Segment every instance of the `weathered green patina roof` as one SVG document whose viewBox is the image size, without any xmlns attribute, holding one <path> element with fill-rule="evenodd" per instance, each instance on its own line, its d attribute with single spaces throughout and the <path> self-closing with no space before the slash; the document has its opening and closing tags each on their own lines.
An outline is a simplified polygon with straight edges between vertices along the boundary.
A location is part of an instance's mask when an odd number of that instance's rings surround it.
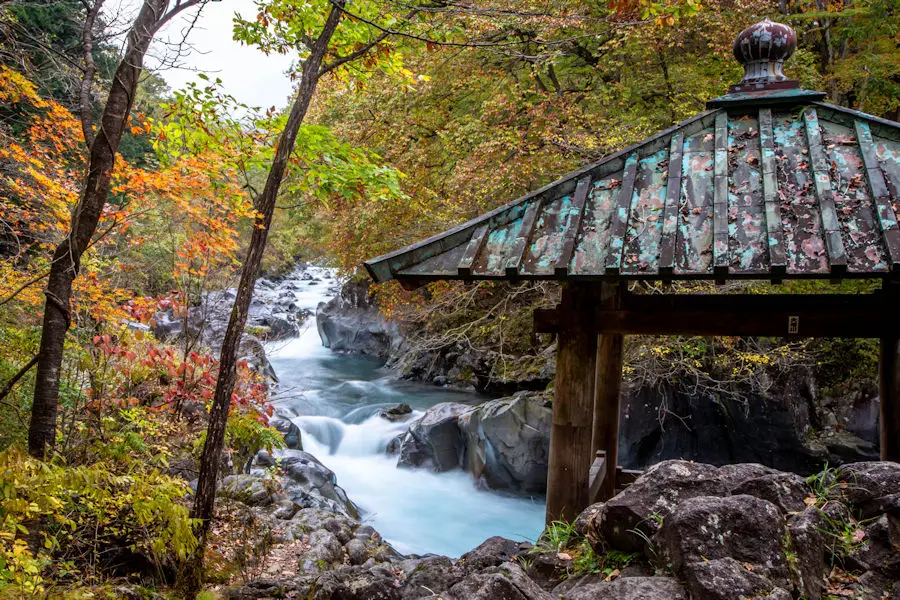
<svg viewBox="0 0 900 600">
<path fill-rule="evenodd" d="M 710 101 L 708 110 L 644 141 L 572 173 L 547 186 L 455 228 L 408 247 L 367 261 L 365 265 L 375 281 L 399 280 L 414 283 L 443 279 L 553 279 L 598 280 L 753 279 L 879 277 L 900 275 L 900 229 L 897 222 L 900 199 L 900 124 L 822 102 L 823 94 L 797 89 L 746 85 L 747 77 L 727 95 Z"/>
</svg>

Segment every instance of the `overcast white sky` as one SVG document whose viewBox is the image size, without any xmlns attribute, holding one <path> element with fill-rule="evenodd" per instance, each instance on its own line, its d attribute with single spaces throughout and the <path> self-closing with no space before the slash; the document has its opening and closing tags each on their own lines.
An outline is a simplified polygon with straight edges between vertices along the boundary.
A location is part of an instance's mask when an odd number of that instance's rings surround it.
<svg viewBox="0 0 900 600">
<path fill-rule="evenodd" d="M 240 12 L 245 18 L 257 14 L 252 0 L 223 0 L 219 2 L 210 2 L 203 10 L 196 28 L 191 32 L 189 40 L 196 50 L 180 62 L 213 78 L 222 78 L 224 89 L 240 101 L 251 106 L 268 107 L 273 105 L 280 108 L 286 105 L 293 86 L 285 73 L 292 61 L 291 57 L 276 55 L 266 55 L 252 47 L 243 46 L 232 39 L 232 19 L 235 12 Z M 159 72 L 173 90 L 183 87 L 186 83 L 197 79 L 197 72 L 183 69 L 168 69 Z M 178 19 L 170 24 L 162 34 L 170 39 L 177 38 L 185 26 L 185 19 Z M 152 51 L 159 56 L 164 50 L 158 43 Z M 148 67 L 153 67 L 152 61 L 148 61 Z"/>
</svg>

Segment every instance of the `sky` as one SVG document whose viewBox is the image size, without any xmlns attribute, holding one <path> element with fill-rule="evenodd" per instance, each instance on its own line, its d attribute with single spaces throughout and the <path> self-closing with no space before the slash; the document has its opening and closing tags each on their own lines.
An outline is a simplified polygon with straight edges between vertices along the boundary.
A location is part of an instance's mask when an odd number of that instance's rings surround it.
<svg viewBox="0 0 900 600">
<path fill-rule="evenodd" d="M 189 81 L 197 81 L 198 71 L 206 74 L 212 79 L 221 78 L 224 90 L 243 103 L 264 108 L 275 106 L 280 108 L 286 105 L 292 88 L 291 82 L 285 73 L 292 61 L 291 57 L 273 54 L 268 56 L 252 47 L 243 46 L 232 39 L 232 17 L 236 11 L 247 17 L 255 16 L 256 10 L 252 0 L 224 0 L 217 2 L 210 2 L 203 10 L 197 25 L 188 38 L 194 50 L 180 61 L 188 69 L 165 69 L 158 71 L 173 90 L 181 88 Z M 185 18 L 179 17 L 167 26 L 161 35 L 173 39 L 180 39 L 180 33 L 186 26 Z M 164 47 L 159 43 L 150 51 L 157 56 L 164 52 Z M 153 68 L 153 61 L 148 61 L 148 67 Z"/>
</svg>

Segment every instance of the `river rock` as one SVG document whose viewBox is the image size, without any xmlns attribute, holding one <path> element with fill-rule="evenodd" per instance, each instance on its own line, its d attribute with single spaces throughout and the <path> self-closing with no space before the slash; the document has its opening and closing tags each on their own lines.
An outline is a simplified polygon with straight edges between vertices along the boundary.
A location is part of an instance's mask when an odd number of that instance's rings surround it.
<svg viewBox="0 0 900 600">
<path fill-rule="evenodd" d="M 880 498 L 890 495 L 900 493 L 900 463 L 884 461 L 845 464 L 841 466 L 837 474 L 837 481 L 846 484 L 837 487 L 844 501 L 859 510 L 867 510 L 867 505 Z"/>
<path fill-rule="evenodd" d="M 750 570 L 734 558 L 727 557 L 718 559 L 693 563 L 686 572 L 688 584 L 693 598 L 705 600 L 734 600 L 739 598 L 772 597 L 772 592 L 776 587 L 769 579 Z M 789 593 L 786 598 L 791 598 Z"/>
<path fill-rule="evenodd" d="M 828 529 L 827 521 L 820 510 L 815 506 L 805 508 L 801 513 L 790 517 L 788 525 L 792 550 L 797 556 L 795 568 L 797 576 L 797 586 L 806 600 L 821 600 L 826 568 L 825 558 L 826 550 L 824 534 Z"/>
<path fill-rule="evenodd" d="M 449 558 L 442 556 L 423 558 L 416 562 L 415 566 L 406 571 L 405 584 L 401 592 L 402 600 L 416 600 L 442 590 L 447 590 L 460 581 L 465 575 L 463 570 L 455 566 Z"/>
<path fill-rule="evenodd" d="M 791 473 L 776 473 L 765 475 L 745 481 L 731 490 L 732 494 L 739 495 L 743 494 L 750 495 L 766 500 L 776 505 L 785 514 L 800 512 L 806 508 L 804 501 L 810 495 L 811 491 L 803 478 Z"/>
<path fill-rule="evenodd" d="M 305 508 L 315 508 L 355 518 L 359 516 L 358 508 L 349 500 L 345 491 L 338 486 L 335 474 L 312 455 L 302 451 L 295 450 L 284 452 L 280 458 L 279 465 L 285 476 L 284 490 L 287 497 L 295 503 Z"/>
<path fill-rule="evenodd" d="M 593 513 L 592 522 L 587 528 L 593 538 L 623 551 L 638 552 L 645 549 L 647 539 L 655 533 L 660 523 L 670 515 L 680 503 L 696 497 L 723 495 L 727 494 L 726 485 L 715 466 L 674 460 L 660 463 L 650 468 L 630 486 L 600 507 L 591 509 Z"/>
<path fill-rule="evenodd" d="M 686 574 L 689 579 L 697 565 L 717 559 L 732 558 L 742 564 L 751 564 L 754 574 L 766 576 L 777 584 L 789 581 L 787 561 L 781 544 L 785 529 L 784 519 L 778 508 L 770 502 L 748 495 L 726 497 L 700 496 L 682 502 L 665 518 L 658 536 L 664 544 L 669 558 L 676 572 Z"/>
<path fill-rule="evenodd" d="M 396 422 L 405 420 L 412 413 L 412 409 L 407 403 L 401 403 L 391 407 L 384 408 L 379 411 L 379 416 L 391 422 Z"/>
<path fill-rule="evenodd" d="M 341 562 L 343 557 L 342 546 L 334 534 L 324 529 L 319 529 L 310 534 L 306 540 L 308 547 L 302 554 L 298 568 L 302 573 L 318 573 L 329 569 Z"/>
<path fill-rule="evenodd" d="M 530 579 L 517 563 L 508 562 L 469 576 L 451 587 L 448 594 L 440 594 L 446 600 L 552 600 L 551 596 Z"/>
<path fill-rule="evenodd" d="M 518 555 L 527 553 L 531 548 L 531 544 L 526 542 L 519 542 L 495 536 L 488 539 L 477 547 L 461 556 L 459 563 L 467 572 L 479 571 L 486 568 L 498 566 L 515 559 Z"/>
<path fill-rule="evenodd" d="M 625 578 L 621 577 L 609 582 L 601 581 L 579 586 L 559 596 L 560 600 L 688 600 L 687 594 L 683 586 L 676 579 L 669 577 L 631 577 Z M 695 596 L 699 598 L 706 598 L 701 596 Z"/>
<path fill-rule="evenodd" d="M 338 295 L 327 302 L 319 303 L 316 312 L 317 329 L 323 345 L 335 351 L 363 354 L 385 358 L 400 346 L 402 339 L 399 327 L 396 323 L 388 321 L 382 316 L 369 289 L 369 279 L 345 284 Z"/>
<path fill-rule="evenodd" d="M 490 401 L 480 405 L 473 411 L 462 414 L 459 418 L 459 427 L 465 440 L 465 467 L 475 478 L 484 480 L 488 487 L 496 489 L 510 489 L 532 493 L 543 493 L 546 488 L 552 410 L 543 396 L 534 393 L 524 392 L 513 397 Z"/>
<path fill-rule="evenodd" d="M 398 467 L 426 467 L 436 472 L 442 472 L 461 467 L 463 460 L 463 442 L 457 422 L 458 417 L 465 412 L 472 411 L 471 407 L 460 403 L 447 402 L 436 405 L 427 410 L 421 418 L 414 422 L 403 436 L 400 443 Z"/>
<path fill-rule="evenodd" d="M 314 600 L 400 600 L 400 582 L 390 568 L 382 566 L 367 567 L 362 565 L 346 567 L 325 573 L 315 584 Z"/>
</svg>

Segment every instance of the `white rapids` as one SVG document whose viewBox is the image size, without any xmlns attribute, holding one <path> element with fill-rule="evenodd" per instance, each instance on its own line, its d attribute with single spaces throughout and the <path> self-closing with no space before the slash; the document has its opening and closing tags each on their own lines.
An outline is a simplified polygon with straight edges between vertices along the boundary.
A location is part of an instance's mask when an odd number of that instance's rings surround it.
<svg viewBox="0 0 900 600">
<path fill-rule="evenodd" d="M 493 535 L 516 539 L 534 540 L 543 528 L 544 498 L 511 496 L 477 489 L 470 475 L 461 471 L 437 474 L 421 469 L 396 468 L 397 457 L 384 454 L 387 442 L 407 428 L 407 423 L 392 423 L 378 416 L 378 410 L 404 401 L 414 409 L 413 419 L 430 406 L 445 401 L 475 403 L 485 399 L 469 394 L 398 380 L 377 361 L 366 357 L 333 353 L 322 346 L 312 316 L 297 338 L 268 345 L 268 356 L 279 379 L 277 406 L 299 415 L 292 420 L 300 427 L 303 447 L 336 473 L 338 483 L 364 512 L 364 519 L 401 553 L 460 555 Z M 322 282 L 296 280 L 296 305 L 313 310 L 334 293 L 335 278 L 330 270 L 312 267 L 307 270 Z"/>
</svg>

